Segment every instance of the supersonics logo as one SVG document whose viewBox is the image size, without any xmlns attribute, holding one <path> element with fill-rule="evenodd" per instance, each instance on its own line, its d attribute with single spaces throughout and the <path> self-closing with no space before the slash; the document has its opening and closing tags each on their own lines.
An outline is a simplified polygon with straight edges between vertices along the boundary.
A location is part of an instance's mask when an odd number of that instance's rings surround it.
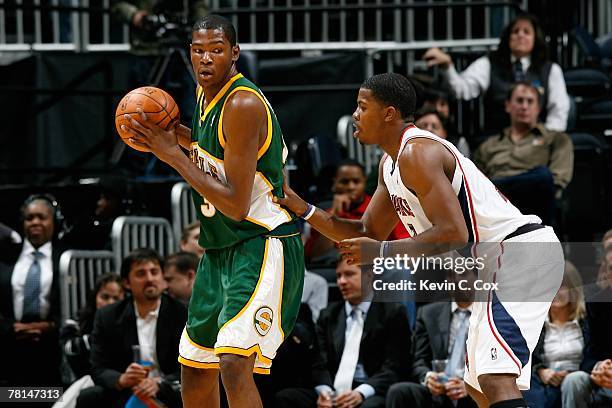
<svg viewBox="0 0 612 408">
<path fill-rule="evenodd" d="M 256 330 L 260 336 L 265 336 L 269 331 L 272 326 L 273 318 L 273 313 L 271 309 L 266 306 L 262 306 L 256 311 L 254 315 L 254 319 L 253 323 Z"/>
</svg>

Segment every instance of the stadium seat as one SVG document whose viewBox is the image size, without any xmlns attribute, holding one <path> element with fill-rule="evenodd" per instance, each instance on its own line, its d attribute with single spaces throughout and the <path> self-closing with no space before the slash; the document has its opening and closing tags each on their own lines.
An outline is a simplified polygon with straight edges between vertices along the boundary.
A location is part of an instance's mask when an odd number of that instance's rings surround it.
<svg viewBox="0 0 612 408">
<path fill-rule="evenodd" d="M 602 132 L 609 129 L 612 129 L 612 97 L 609 96 L 586 102 L 580 105 L 578 109 L 578 114 L 576 126 L 576 129 L 581 130 L 585 130 L 591 132 Z"/>
<path fill-rule="evenodd" d="M 174 238 L 170 224 L 165 218 L 133 216 L 121 216 L 114 221 L 111 232 L 112 247 L 116 265 L 120 265 L 123 258 L 130 252 L 135 249 L 142 248 L 150 248 L 155 249 L 163 258 L 176 250 Z"/>
<path fill-rule="evenodd" d="M 599 70 L 590 68 L 575 68 L 563 71 L 568 93 L 576 97 L 589 98 L 597 97 L 605 95 L 612 89 L 612 81 L 605 73 Z"/>
<path fill-rule="evenodd" d="M 594 135 L 586 133 L 569 133 L 574 145 L 574 171 L 573 178 L 565 192 L 566 201 L 564 221 L 564 230 L 570 232 L 567 238 L 573 241 L 581 240 L 590 241 L 594 239 L 594 234 L 605 228 L 605 222 L 609 209 L 605 200 L 606 164 L 609 149 L 604 141 Z"/>
<path fill-rule="evenodd" d="M 173 228 L 174 238 L 176 243 L 180 243 L 183 228 L 187 225 L 197 220 L 196 212 L 191 195 L 191 188 L 186 182 L 179 182 L 172 187 L 171 194 L 172 230 Z"/>
<path fill-rule="evenodd" d="M 115 266 L 113 253 L 109 251 L 99 251 L 69 250 L 62 253 L 59 264 L 61 309 L 62 323 L 69 319 L 75 319 L 78 310 L 85 306 L 89 292 L 93 289 L 97 277 L 107 272 L 116 271 Z"/>
</svg>

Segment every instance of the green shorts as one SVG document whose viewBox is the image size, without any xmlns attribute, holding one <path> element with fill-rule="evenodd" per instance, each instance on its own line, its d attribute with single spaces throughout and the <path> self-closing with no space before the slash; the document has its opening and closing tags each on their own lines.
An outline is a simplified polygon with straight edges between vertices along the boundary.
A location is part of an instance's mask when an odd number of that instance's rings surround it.
<svg viewBox="0 0 612 408">
<path fill-rule="evenodd" d="M 235 354 L 246 356 L 256 353 L 254 372 L 268 374 L 273 359 L 286 334 L 292 330 L 300 307 L 304 277 L 303 247 L 299 233 L 294 224 L 284 224 L 267 234 L 254 237 L 227 248 L 206 251 L 199 265 L 189 306 L 188 320 L 180 341 L 179 352 L 179 362 L 184 365 L 199 368 L 219 368 L 219 354 Z"/>
</svg>

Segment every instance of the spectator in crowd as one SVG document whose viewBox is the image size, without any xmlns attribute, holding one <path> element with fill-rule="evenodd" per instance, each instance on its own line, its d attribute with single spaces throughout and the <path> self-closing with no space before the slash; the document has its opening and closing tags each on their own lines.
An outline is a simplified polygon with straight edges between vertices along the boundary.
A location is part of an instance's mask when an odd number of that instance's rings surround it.
<svg viewBox="0 0 612 408">
<path fill-rule="evenodd" d="M 567 260 L 562 284 L 553 301 L 539 340 L 532 357 L 532 369 L 531 388 L 524 393 L 525 399 L 530 406 L 546 408 L 563 407 L 574 407 L 575 403 L 567 391 L 576 386 L 573 382 L 580 379 L 586 373 L 579 371 L 584 359 L 583 351 L 589 337 L 588 326 L 586 322 L 586 311 L 581 277 L 575 266 Z"/>
<path fill-rule="evenodd" d="M 145 401 L 156 398 L 170 407 L 181 407 L 180 394 L 177 388 L 180 370 L 177 358 L 179 340 L 186 321 L 187 311 L 182 303 L 163 294 L 165 287 L 162 272 L 163 261 L 156 251 L 149 249 L 137 249 L 126 256 L 121 265 L 121 275 L 126 289 L 130 291 L 130 295 L 121 301 L 98 310 L 95 318 L 93 331 L 90 338 L 91 350 L 92 379 L 96 385 L 83 390 L 77 399 L 77 407 L 123 407 L 132 394 Z M 140 354 L 138 363 L 134 361 L 133 349 L 135 345 L 139 346 Z M 150 366 L 143 363 L 150 362 Z"/>
<path fill-rule="evenodd" d="M 607 277 L 607 273 L 605 260 L 602 259 L 598 273 L 596 284 L 598 288 L 603 289 L 607 288 L 609 284 Z M 604 235 L 602 239 L 602 248 L 604 256 L 607 252 L 612 251 L 612 229 L 609 229 Z"/>
<path fill-rule="evenodd" d="M 60 342 L 65 356 L 75 378 L 79 378 L 90 373 L 90 335 L 93 329 L 95 313 L 99 309 L 103 307 L 117 302 L 123 300 L 124 296 L 124 292 L 120 276 L 113 272 L 109 272 L 99 276 L 96 280 L 93 289 L 89 294 L 87 298 L 86 304 L 77 314 L 77 321 L 70 319 L 66 321 L 60 330 Z"/>
<path fill-rule="evenodd" d="M 477 408 L 476 403 L 468 396 L 463 379 L 466 349 L 467 332 L 474 296 L 472 291 L 458 289 L 452 293 L 453 300 L 430 303 L 419 308 L 413 340 L 413 356 L 412 377 L 417 382 L 399 382 L 390 387 L 387 397 L 387 408 L 407 408 L 414 407 Z M 470 271 L 462 274 L 452 273 L 450 280 L 454 280 L 457 285 L 460 280 L 467 280 L 472 287 L 476 274 Z M 432 367 L 435 360 L 446 362 L 445 367 Z"/>
<path fill-rule="evenodd" d="M 511 119 L 511 125 L 498 135 L 493 136 L 480 145 L 474 156 L 474 162 L 512 202 L 524 213 L 534 213 L 542 218 L 544 223 L 550 225 L 554 218 L 556 199 L 571 180 L 573 172 L 573 147 L 570 137 L 564 133 L 549 130 L 537 121 L 540 106 L 538 90 L 534 85 L 519 81 L 511 89 L 507 97 L 506 110 Z"/>
<path fill-rule="evenodd" d="M 110 175 L 99 178 L 99 186 L 100 192 L 93 213 L 88 213 L 74 222 L 70 230 L 63 239 L 70 248 L 91 250 L 94 249 L 111 249 L 111 232 L 113 223 L 117 217 L 129 214 L 133 211 L 133 199 L 130 195 L 127 181 L 124 177 Z"/>
<path fill-rule="evenodd" d="M 470 158 L 470 148 L 465 138 L 461 136 L 455 135 L 449 125 L 448 117 L 444 117 L 442 113 L 431 107 L 424 107 L 417 111 L 415 118 L 415 125 L 419 128 L 430 132 L 453 143 L 462 154 L 466 157 Z"/>
<path fill-rule="evenodd" d="M 168 287 L 168 294 L 172 297 L 181 302 L 187 307 L 191 296 L 199 259 L 196 255 L 190 252 L 181 251 L 167 257 L 164 263 L 163 271 L 163 275 Z"/>
<path fill-rule="evenodd" d="M 587 304 L 587 319 L 590 332 L 590 339 L 585 350 L 585 360 L 582 368 L 584 372 L 580 373 L 567 391 L 568 398 L 575 403 L 571 406 L 576 408 L 599 407 L 607 407 L 612 406 L 612 341 L 612 325 L 610 325 L 610 317 L 612 313 L 612 249 L 605 252 L 604 261 L 608 286 L 595 294 Z"/>
<path fill-rule="evenodd" d="M 450 109 L 449 96 L 447 92 L 443 90 L 431 87 L 424 89 L 423 96 L 423 104 L 422 108 L 432 109 L 438 112 L 444 118 L 448 120 L 450 119 Z"/>
<path fill-rule="evenodd" d="M 196 221 L 190 224 L 189 224 L 183 228 L 182 234 L 180 242 L 180 250 L 186 252 L 190 252 L 196 255 L 200 259 L 206 250 L 200 246 L 198 242 L 199 238 L 200 230 L 200 226 L 199 221 Z"/>
<path fill-rule="evenodd" d="M 23 227 L 25 238 L 20 249 L 18 257 L 10 262 L 0 264 L 0 348 L 3 354 L 0 370 L 0 384 L 14 386 L 19 385 L 56 386 L 60 384 L 59 370 L 60 356 L 58 329 L 60 322 L 59 275 L 59 257 L 62 252 L 57 241 L 57 232 L 61 230 L 63 218 L 58 204 L 53 196 L 45 194 L 29 196 L 21 207 Z"/>
<path fill-rule="evenodd" d="M 372 293 L 362 289 L 371 288 L 372 273 L 362 273 L 358 266 L 351 266 L 341 259 L 336 268 L 338 285 L 344 301 L 330 304 L 320 315 L 317 325 L 317 335 L 319 355 L 312 369 L 313 380 L 316 385 L 315 389 L 287 389 L 279 392 L 276 396 L 277 407 L 330 407 L 334 406 L 371 408 L 385 406 L 385 396 L 390 385 L 399 380 L 402 370 L 406 370 L 410 363 L 410 331 L 405 309 L 402 304 L 387 302 L 372 302 Z"/>
<path fill-rule="evenodd" d="M 328 287 L 327 280 L 318 274 L 305 270 L 304 284 L 301 302 L 308 304 L 312 313 L 312 319 L 316 322 L 321 311 L 327 307 L 328 301 Z"/>
<path fill-rule="evenodd" d="M 15 231 L 6 225 L 0 222 L 0 262 L 10 262 L 17 257 L 22 246 L 22 237 Z"/>
<path fill-rule="evenodd" d="M 566 129 L 570 103 L 562 71 L 559 65 L 549 61 L 544 34 L 535 17 L 528 14 L 520 14 L 504 29 L 497 49 L 489 54 L 478 59 L 460 74 L 456 71 L 450 56 L 437 48 L 429 49 L 423 56 L 429 66 L 440 66 L 444 75 L 455 95 L 458 99 L 469 100 L 484 94 L 485 102 L 485 129 L 491 133 L 500 131 L 509 122 L 503 114 L 504 100 L 513 83 L 520 81 L 528 81 L 543 92 L 542 119 L 547 129 L 561 132 Z"/>
<path fill-rule="evenodd" d="M 328 211 L 339 218 L 360 219 L 365 211 L 372 197 L 365 192 L 366 178 L 365 169 L 361 163 L 351 159 L 346 159 L 339 164 L 335 175 L 332 190 L 333 194 L 333 200 Z M 311 230 L 310 235 L 305 245 L 305 256 L 308 263 L 333 265 L 337 257 L 337 253 L 334 243 L 314 230 Z M 400 220 L 388 239 L 393 240 L 410 237 Z"/>
</svg>

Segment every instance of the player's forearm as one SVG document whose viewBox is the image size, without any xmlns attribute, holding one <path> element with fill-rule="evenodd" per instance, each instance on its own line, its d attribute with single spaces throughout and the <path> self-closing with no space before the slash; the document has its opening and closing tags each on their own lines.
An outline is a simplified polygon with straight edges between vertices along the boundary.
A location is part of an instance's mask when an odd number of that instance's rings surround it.
<svg viewBox="0 0 612 408">
<path fill-rule="evenodd" d="M 441 254 L 454 250 L 462 248 L 467 244 L 467 236 L 460 231 L 456 231 L 451 228 L 443 228 L 435 226 L 428 230 L 411 238 L 385 242 L 384 256 L 392 257 L 406 255 L 415 257 L 422 256 L 429 256 Z"/>
<path fill-rule="evenodd" d="M 364 230 L 362 220 L 353 220 L 340 218 L 323 210 L 317 208 L 312 216 L 308 220 L 311 226 L 327 238 L 333 241 L 338 242 L 344 239 L 360 237 L 364 236 Z"/>
<path fill-rule="evenodd" d="M 181 124 L 178 125 L 176 129 L 176 133 L 178 142 L 180 146 L 186 149 L 190 149 L 191 141 L 191 129 Z"/>
<path fill-rule="evenodd" d="M 181 152 L 177 153 L 173 152 L 171 159 L 167 161 L 185 180 L 189 184 L 218 210 L 226 216 L 237 221 L 243 220 L 248 213 L 250 202 L 248 201 L 249 197 L 245 198 L 238 194 L 236 190 L 229 185 L 223 184 L 208 174 L 201 170 L 194 164 Z"/>
</svg>

